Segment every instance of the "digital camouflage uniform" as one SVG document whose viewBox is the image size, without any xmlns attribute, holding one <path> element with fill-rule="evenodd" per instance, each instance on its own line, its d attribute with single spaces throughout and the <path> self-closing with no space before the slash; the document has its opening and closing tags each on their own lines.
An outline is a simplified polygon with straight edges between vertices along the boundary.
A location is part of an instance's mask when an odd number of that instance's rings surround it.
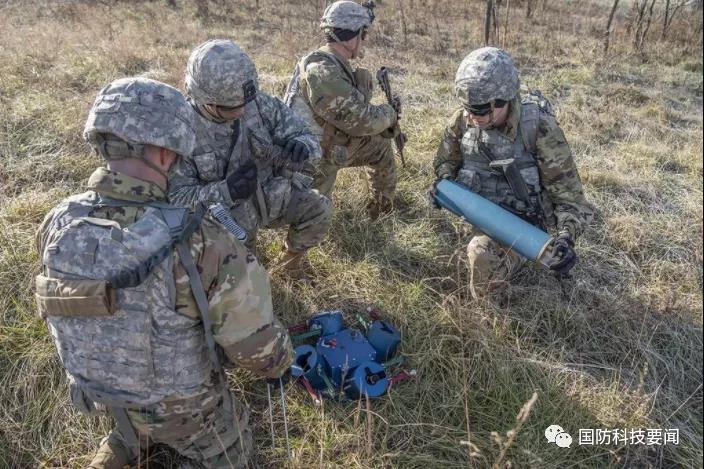
<svg viewBox="0 0 704 469">
<path fill-rule="evenodd" d="M 368 70 L 361 68 L 354 69 L 348 60 L 326 45 L 306 56 L 298 64 L 287 90 L 286 102 L 307 122 L 311 130 L 320 138 L 323 154 L 314 186 L 327 195 L 331 195 L 339 168 L 365 166 L 371 190 L 372 203 L 389 206 L 393 200 L 396 184 L 396 169 L 391 141 L 393 134 L 391 130 L 397 119 L 395 110 L 389 104 L 373 105 L 370 101 L 373 90 L 373 78 Z M 352 2 L 341 1 L 331 4 L 325 12 L 321 26 L 325 30 L 334 27 L 355 31 L 371 25 L 368 9 Z"/>
<path fill-rule="evenodd" d="M 469 74 L 466 70 L 474 65 L 473 74 L 490 73 L 486 64 L 499 68 L 508 79 L 507 89 L 472 89 L 471 86 L 481 79 L 469 84 L 469 91 L 456 90 L 463 102 L 477 104 L 486 103 L 493 99 L 508 99 L 510 108 L 507 123 L 502 129 L 481 130 L 472 126 L 464 106 L 455 112 L 445 130 L 434 161 L 435 174 L 439 178 L 452 178 L 465 185 L 475 192 L 531 222 L 556 231 L 568 231 L 572 239 L 576 239 L 592 219 L 593 210 L 585 198 L 580 178 L 569 145 L 547 102 L 538 91 L 515 95 L 520 83 L 516 71 L 513 77 L 509 69 L 514 67 L 507 54 L 483 56 L 477 54 L 487 50 L 491 53 L 499 49 L 485 48 L 474 52 L 464 60 L 458 71 L 457 88 L 468 86 L 461 79 Z M 470 286 L 474 297 L 479 298 L 503 285 L 526 262 L 523 257 L 483 234 L 476 234 L 467 247 L 470 269 Z M 503 173 L 489 167 L 489 161 L 516 158 L 521 176 L 529 189 L 532 206 L 539 207 L 537 219 L 529 217 L 531 207 L 517 197 Z M 508 57 L 507 62 L 496 62 Z"/>
<path fill-rule="evenodd" d="M 36 236 L 43 269 L 37 280 L 37 299 L 41 316 L 45 318 L 70 381 L 72 402 L 80 411 L 93 412 L 97 403 L 108 408 L 119 423 L 90 465 L 97 468 L 121 467 L 128 457 L 125 448 L 139 449 L 129 436 L 136 437 L 142 450 L 150 443 L 165 443 L 203 467 L 245 467 L 252 447 L 247 408 L 233 398 L 213 361 L 193 280 L 187 272 L 189 258 L 204 289 L 207 313 L 215 343 L 226 365 L 245 368 L 262 377 L 279 377 L 291 363 L 292 349 L 288 333 L 274 317 L 267 273 L 248 249 L 208 213 L 182 243 L 183 250 L 174 249 L 171 238 L 177 234 L 167 215 L 187 212 L 167 204 L 165 192 L 155 184 L 100 167 L 89 177 L 88 192 L 68 198 L 47 214 Z M 177 90 L 147 79 L 123 79 L 105 88 L 97 98 L 86 126 L 86 138 L 94 145 L 109 130 L 133 151 L 143 142 L 186 153 L 193 145 L 190 117 L 175 118 L 176 111 L 190 115 L 190 108 Z M 109 146 L 98 150 L 110 160 L 138 157 Z M 153 255 L 155 247 L 166 246 L 162 256 Z M 163 122 L 169 122 L 168 132 L 162 132 Z M 126 417 L 127 426 L 121 425 L 119 415 Z M 171 102 L 170 112 L 159 112 Z"/>
<path fill-rule="evenodd" d="M 303 252 L 323 241 L 330 224 L 332 207 L 327 197 L 308 187 L 310 179 L 301 173 L 287 169 L 281 156 L 281 144 L 294 138 L 307 146 L 310 156 L 307 165 L 314 166 L 320 158 L 320 148 L 316 138 L 293 112 L 278 99 L 256 89 L 256 97 L 245 104 L 244 117 L 234 121 L 218 121 L 203 110 L 202 104 L 214 103 L 233 106 L 244 104 L 235 97 L 229 102 L 222 97 L 242 88 L 242 63 L 249 65 L 248 75 L 256 88 L 256 70 L 247 56 L 232 41 L 218 41 L 205 42 L 192 53 L 187 70 L 187 86 L 190 96 L 189 101 L 196 110 L 196 147 L 193 154 L 181 159 L 170 171 L 169 198 L 173 203 L 191 207 L 200 202 L 208 204 L 221 203 L 229 208 L 234 219 L 247 231 L 252 244 L 259 228 L 289 227 L 286 245 L 290 251 Z M 258 172 L 259 189 L 257 195 L 245 200 L 232 200 L 227 185 L 226 176 L 248 158 L 254 159 Z M 212 84 L 211 89 L 204 93 L 202 83 L 208 79 Z M 215 54 L 221 47 L 223 54 Z"/>
</svg>

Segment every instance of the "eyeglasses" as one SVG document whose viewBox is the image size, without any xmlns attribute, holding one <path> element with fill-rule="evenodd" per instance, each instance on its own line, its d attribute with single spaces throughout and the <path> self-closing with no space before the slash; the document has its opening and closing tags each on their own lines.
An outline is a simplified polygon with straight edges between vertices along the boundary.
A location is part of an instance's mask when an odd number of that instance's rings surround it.
<svg viewBox="0 0 704 469">
<path fill-rule="evenodd" d="M 499 109 L 505 107 L 508 102 L 504 100 L 497 99 L 484 104 L 476 105 L 470 105 L 465 107 L 466 111 L 470 114 L 477 116 L 484 116 L 492 113 L 495 109 Z"/>
</svg>

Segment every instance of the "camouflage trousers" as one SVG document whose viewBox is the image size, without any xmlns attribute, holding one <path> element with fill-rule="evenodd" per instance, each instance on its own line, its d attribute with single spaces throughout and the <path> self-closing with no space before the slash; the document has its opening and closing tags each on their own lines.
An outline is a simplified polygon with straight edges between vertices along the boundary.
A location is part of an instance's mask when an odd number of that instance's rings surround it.
<svg viewBox="0 0 704 469">
<path fill-rule="evenodd" d="M 199 393 L 188 398 L 170 398 L 143 409 L 127 411 L 128 417 L 140 440 L 140 444 L 146 448 L 153 443 L 161 443 L 171 447 L 194 463 L 206 468 L 246 468 L 252 451 L 252 435 L 248 423 L 250 411 L 228 392 L 231 399 L 234 417 L 232 423 L 226 420 L 223 402 L 223 393 L 217 387 L 207 386 Z"/>
<path fill-rule="evenodd" d="M 314 189 L 292 187 L 290 198 L 281 209 L 281 214 L 272 220 L 263 220 L 261 215 L 252 203 L 243 204 L 232 209 L 233 218 L 247 231 L 248 239 L 246 246 L 254 251 L 256 241 L 256 236 L 259 228 L 280 228 L 288 226 L 288 232 L 285 244 L 288 249 L 295 252 L 302 252 L 318 245 L 324 240 L 332 220 L 332 205 L 329 198 Z"/>
<path fill-rule="evenodd" d="M 486 298 L 492 293 L 496 292 L 506 287 L 510 278 L 525 264 L 526 259 L 514 251 L 507 248 L 483 234 L 474 235 L 467 248 L 470 272 L 470 290 L 473 298 L 478 299 Z"/>
<path fill-rule="evenodd" d="M 379 135 L 352 138 L 350 143 L 345 147 L 333 146 L 330 151 L 325 152 L 321 160 L 313 185 L 322 193 L 330 197 L 339 170 L 343 168 L 365 166 L 371 194 L 373 201 L 390 203 L 393 199 L 396 186 L 396 168 L 391 139 L 384 138 Z"/>
</svg>

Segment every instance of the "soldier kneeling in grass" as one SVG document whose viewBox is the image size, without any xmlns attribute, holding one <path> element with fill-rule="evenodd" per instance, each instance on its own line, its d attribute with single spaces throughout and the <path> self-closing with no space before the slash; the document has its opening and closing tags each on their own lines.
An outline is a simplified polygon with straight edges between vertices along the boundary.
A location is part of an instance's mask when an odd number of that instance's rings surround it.
<svg viewBox="0 0 704 469">
<path fill-rule="evenodd" d="M 544 230 L 554 230 L 557 234 L 550 246 L 552 258 L 548 267 L 559 274 L 568 274 L 578 259 L 573 249 L 575 241 L 593 217 L 593 210 L 585 198 L 580 178 L 569 146 L 547 100 L 537 91 L 520 94 L 520 78 L 512 59 L 505 51 L 490 46 L 471 52 L 462 62 L 455 77 L 455 92 L 462 106 L 452 117 L 445 131 L 434 161 L 436 180 L 431 189 L 431 194 L 440 180 L 449 178 L 461 183 L 474 192 Z M 480 232 L 475 235 L 467 247 L 470 270 L 470 288 L 473 298 L 483 298 L 502 287 L 525 262 L 524 257 Z"/>
<path fill-rule="evenodd" d="M 268 378 L 280 377 L 292 362 L 292 346 L 286 329 L 274 318 L 270 288 L 266 271 L 246 247 L 214 217 L 199 206 L 195 213 L 166 203 L 167 171 L 176 160 L 192 153 L 195 143 L 192 109 L 178 90 L 158 82 L 137 77 L 114 81 L 99 93 L 87 120 L 84 137 L 107 162 L 107 168 L 99 168 L 90 176 L 87 192 L 66 199 L 47 215 L 37 235 L 43 272 L 36 279 L 39 313 L 45 319 L 70 382 L 72 404 L 86 414 L 107 408 L 118 425 L 103 442 L 89 467 L 93 469 L 116 469 L 137 462 L 151 443 L 167 444 L 195 464 L 211 468 L 247 467 L 252 445 L 248 409 L 231 394 L 222 365 L 236 365 Z"/>
</svg>

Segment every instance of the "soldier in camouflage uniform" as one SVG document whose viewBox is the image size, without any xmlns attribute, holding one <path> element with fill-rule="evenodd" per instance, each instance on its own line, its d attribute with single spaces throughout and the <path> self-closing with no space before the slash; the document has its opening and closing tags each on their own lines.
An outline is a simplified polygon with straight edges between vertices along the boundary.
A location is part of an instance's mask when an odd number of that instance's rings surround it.
<svg viewBox="0 0 704 469">
<path fill-rule="evenodd" d="M 371 73 L 363 68 L 353 68 L 349 61 L 361 56 L 367 35 L 375 16 L 371 9 L 351 1 L 336 1 L 325 10 L 320 26 L 324 33 L 327 44 L 303 58 L 297 65 L 287 90 L 285 102 L 306 120 L 313 131 L 320 139 L 323 152 L 322 160 L 314 184 L 321 192 L 329 196 L 332 192 L 338 170 L 345 167 L 366 166 L 371 192 L 371 199 L 368 206 L 372 218 L 376 218 L 380 213 L 391 210 L 396 184 L 396 170 L 391 140 L 394 136 L 394 125 L 398 117 L 393 107 L 388 104 L 374 105 L 370 103 L 373 89 L 373 79 Z"/>
<path fill-rule="evenodd" d="M 119 468 L 135 460 L 150 443 L 164 443 L 202 467 L 247 467 L 252 444 L 247 408 L 230 394 L 222 365 L 242 367 L 264 377 L 279 377 L 293 360 L 289 334 L 274 317 L 268 275 L 249 250 L 202 208 L 195 213 L 166 203 L 167 170 L 177 158 L 191 153 L 195 144 L 192 109 L 178 90 L 159 82 L 135 77 L 114 81 L 99 93 L 85 125 L 84 137 L 107 161 L 107 167 L 97 169 L 88 180 L 88 192 L 65 199 L 46 216 L 36 236 L 43 270 L 36 280 L 36 295 L 40 315 L 45 318 L 70 382 L 72 403 L 85 413 L 107 408 L 118 425 L 104 441 L 89 467 L 94 469 Z"/>
<path fill-rule="evenodd" d="M 320 147 L 316 138 L 296 115 L 278 99 L 258 90 L 255 64 L 234 42 L 227 40 L 210 40 L 197 47 L 189 57 L 186 73 L 186 89 L 189 101 L 197 113 L 196 124 L 197 143 L 194 153 L 183 158 L 171 169 L 169 199 L 184 206 L 192 206 L 197 203 L 221 203 L 229 208 L 234 219 L 249 233 L 249 246 L 254 250 L 257 228 L 289 226 L 282 266 L 293 278 L 306 278 L 302 265 L 306 251 L 322 242 L 330 225 L 332 207 L 328 198 L 310 187 L 311 178 L 298 171 L 304 166 L 312 167 L 320 160 Z M 245 178 L 256 178 L 257 186 L 254 195 L 242 192 L 239 186 Z"/>
<path fill-rule="evenodd" d="M 573 250 L 574 242 L 592 219 L 593 210 L 585 198 L 580 178 L 571 151 L 547 101 L 536 91 L 520 94 L 520 77 L 509 55 L 503 51 L 489 46 L 472 52 L 461 63 L 455 79 L 455 92 L 462 105 L 453 115 L 445 131 L 434 161 L 434 170 L 438 179 L 451 178 L 465 185 L 473 191 L 543 229 L 554 229 L 557 235 L 551 247 L 552 259 L 550 268 L 559 273 L 567 273 L 578 260 Z M 525 261 L 520 255 L 479 232 L 467 246 L 471 275 L 470 284 L 472 296 L 480 299 L 505 284 Z M 505 171 L 505 164 L 515 165 L 517 172 Z"/>
</svg>

